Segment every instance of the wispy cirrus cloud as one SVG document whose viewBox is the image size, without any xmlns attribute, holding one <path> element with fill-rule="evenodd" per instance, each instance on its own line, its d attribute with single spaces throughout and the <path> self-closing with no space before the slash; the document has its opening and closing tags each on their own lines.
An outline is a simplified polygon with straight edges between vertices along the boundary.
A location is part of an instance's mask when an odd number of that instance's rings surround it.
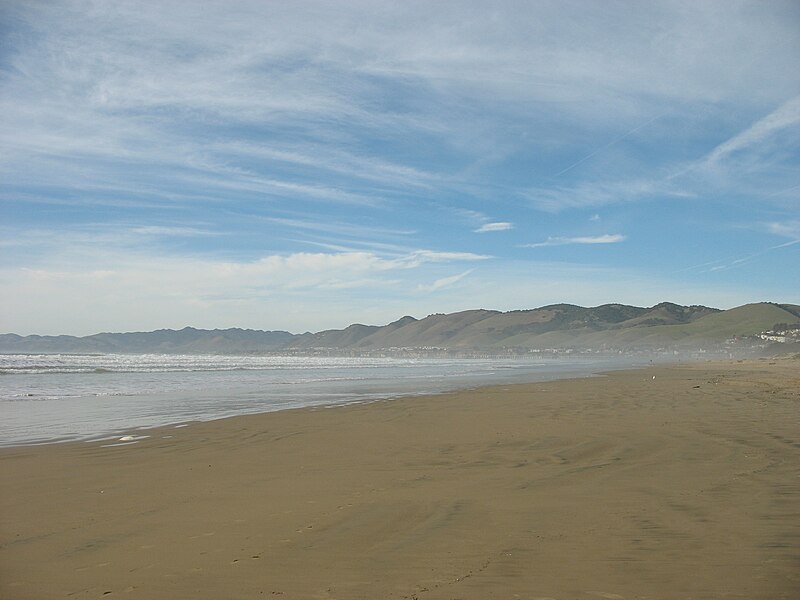
<svg viewBox="0 0 800 600">
<path fill-rule="evenodd" d="M 549 237 L 546 241 L 542 242 L 521 245 L 523 247 L 530 248 L 534 248 L 569 245 L 591 245 L 620 243 L 626 240 L 626 236 L 619 234 L 604 234 L 606 235 L 594 236 L 562 237 Z"/>
<path fill-rule="evenodd" d="M 795 95 L 767 111 L 758 113 L 755 119 L 748 119 L 746 126 L 720 142 L 716 134 L 712 149 L 694 159 L 675 165 L 667 176 L 661 179 L 661 184 L 671 188 L 692 190 L 696 196 L 725 194 L 732 198 L 746 198 L 754 204 L 792 207 L 796 199 L 797 180 L 796 169 L 798 151 L 800 147 L 800 96 Z"/>
<path fill-rule="evenodd" d="M 140 160 L 161 149 L 157 159 L 189 163 L 204 154 L 242 165 L 260 159 L 315 168 L 402 187 L 420 187 L 450 175 L 437 166 L 427 171 L 420 161 L 395 161 L 371 152 L 368 144 L 352 143 L 375 131 L 393 146 L 403 147 L 410 132 L 432 142 L 450 144 L 470 139 L 476 158 L 491 144 L 501 155 L 514 149 L 491 131 L 498 124 L 506 126 L 521 116 L 515 106 L 528 102 L 553 103 L 572 120 L 606 122 L 623 116 L 646 117 L 622 129 L 624 138 L 655 117 L 642 106 L 657 99 L 715 101 L 723 90 L 733 95 L 756 88 L 777 98 L 792 86 L 759 85 L 773 70 L 787 72 L 780 52 L 767 52 L 788 26 L 787 20 L 766 13 L 758 23 L 760 55 L 741 47 L 739 40 L 755 25 L 742 17 L 748 8 L 714 3 L 690 9 L 676 5 L 646 9 L 628 7 L 615 32 L 598 29 L 596 23 L 606 12 L 598 6 L 540 5 L 523 10 L 503 2 L 493 8 L 492 28 L 485 27 L 486 15 L 478 7 L 446 4 L 420 12 L 413 4 L 373 10 L 361 5 L 335 8 L 313 1 L 277 12 L 258 2 L 204 3 L 202 9 L 179 2 L 144 11 L 134 1 L 88 7 L 82 2 L 65 0 L 55 5 L 20 5 L 11 12 L 28 32 L 6 57 L 12 67 L 4 76 L 6 131 L 16 150 L 27 148 L 29 156 L 106 157 L 106 161 Z M 248 127 L 270 132 L 270 144 L 238 135 Z M 649 36 L 654 18 L 669 35 Z M 712 23 L 717 33 L 712 44 L 701 32 Z M 767 68 L 752 56 L 771 56 Z M 554 31 L 564 43 L 554 44 Z M 197 139 L 198 125 L 206 134 Z M 613 34 L 616 44 L 604 43 Z"/>
<path fill-rule="evenodd" d="M 767 231 L 778 236 L 791 238 L 793 240 L 800 240 L 800 220 L 785 220 L 787 221 L 765 223 Z"/>
<path fill-rule="evenodd" d="M 713 166 L 739 152 L 750 150 L 764 143 L 777 134 L 800 125 L 800 96 L 796 96 L 784 103 L 779 107 L 744 130 L 714 148 L 703 160 L 705 166 Z"/>
<path fill-rule="evenodd" d="M 432 284 L 428 285 L 420 284 L 417 289 L 426 292 L 434 292 L 451 286 L 455 284 L 466 277 L 474 271 L 474 269 L 470 269 L 461 273 L 437 279 Z"/>
<path fill-rule="evenodd" d="M 568 186 L 556 186 L 525 189 L 519 192 L 519 196 L 536 208 L 548 212 L 557 212 L 573 209 L 591 208 L 650 199 L 656 196 L 664 196 L 678 198 L 692 197 L 694 193 L 657 179 L 626 178 L 618 180 L 581 181 Z"/>
<path fill-rule="evenodd" d="M 714 272 L 725 271 L 743 266 L 765 255 L 774 253 L 772 251 L 779 251 L 800 244 L 800 233 L 798 233 L 796 238 L 790 241 L 768 247 L 752 253 L 744 255 L 740 255 L 736 258 L 729 258 L 721 260 L 713 261 L 692 267 L 690 269 L 706 268 L 706 272 Z"/>
<path fill-rule="evenodd" d="M 429 262 L 434 263 L 441 263 L 459 261 L 483 261 L 491 258 L 490 256 L 467 252 L 448 252 L 424 250 L 418 250 L 408 255 L 394 259 L 394 264 L 411 268 L 416 267 Z"/>
<path fill-rule="evenodd" d="M 472 272 L 470 268 L 456 276 L 438 276 L 454 263 L 482 261 L 488 257 L 472 253 L 420 250 L 394 257 L 366 251 L 332 252 L 301 252 L 282 255 L 266 255 L 254 260 L 221 260 L 200 256 L 194 258 L 167 256 L 141 251 L 134 253 L 122 248 L 100 254 L 87 245 L 79 247 L 72 245 L 57 263 L 47 262 L 36 267 L 0 266 L 0 286 L 15 286 L 17 293 L 3 298 L 1 314 L 12 315 L 30 331 L 52 298 L 58 298 L 63 309 L 83 316 L 71 320 L 71 326 L 83 331 L 128 328 L 142 319 L 151 327 L 167 326 L 176 320 L 208 326 L 208 314 L 216 320 L 228 318 L 228 326 L 243 325 L 260 326 L 303 328 L 301 323 L 329 319 L 332 303 L 339 307 L 338 318 L 343 326 L 370 312 L 375 298 L 410 297 L 418 290 L 436 291 L 449 287 Z M 0 329 L 21 330 L 21 326 L 13 327 L 3 317 Z M 247 311 L 247 315 L 237 312 L 225 317 L 228 310 Z"/>
<path fill-rule="evenodd" d="M 638 125 L 579 159 L 568 166 L 562 169 L 553 175 L 554 178 L 560 177 L 570 171 L 577 167 L 598 154 L 614 146 L 638 132 L 638 131 L 654 122 L 663 116 L 663 114 L 659 114 Z"/>
<path fill-rule="evenodd" d="M 219 232 L 193 227 L 182 227 L 153 225 L 132 227 L 129 232 L 138 235 L 148 236 L 193 237 L 198 236 L 219 235 Z"/>
<path fill-rule="evenodd" d="M 294 229 L 314 231 L 344 235 L 353 235 L 374 237 L 378 236 L 383 239 L 392 238 L 407 237 L 414 234 L 415 230 L 404 230 L 372 225 L 368 226 L 329 220 L 321 221 L 290 217 L 264 217 L 259 220 L 269 223 L 274 223 Z"/>
<path fill-rule="evenodd" d="M 448 178 L 441 174 L 368 155 L 359 155 L 330 145 L 309 143 L 303 144 L 270 145 L 239 141 L 234 142 L 228 141 L 207 146 L 206 149 L 233 160 L 244 158 L 256 161 L 261 161 L 262 165 L 279 164 L 295 165 L 307 169 L 338 174 L 360 180 L 366 180 L 378 182 L 383 185 L 429 189 L 436 185 L 446 184 Z"/>
<path fill-rule="evenodd" d="M 89 321 L 115 303 L 138 315 L 139 305 L 124 299 L 152 297 L 150 323 L 170 311 L 175 320 L 187 314 L 169 304 L 214 308 L 219 323 L 235 314 L 271 318 L 268 299 L 304 296 L 306 312 L 331 320 L 334 290 L 342 315 L 359 294 L 372 294 L 359 308 L 390 307 L 388 289 L 396 298 L 423 298 L 418 286 L 437 286 L 436 302 L 449 298 L 448 308 L 481 300 L 488 307 L 506 301 L 501 290 L 521 283 L 510 276 L 503 284 L 485 283 L 490 273 L 516 262 L 525 263 L 518 273 L 531 271 L 530 255 L 518 243 L 540 240 L 534 247 L 614 244 L 624 240 L 607 236 L 547 237 L 550 232 L 574 231 L 602 206 L 602 231 L 623 231 L 636 219 L 642 230 L 629 243 L 633 251 L 592 253 L 615 264 L 635 265 L 644 254 L 633 249 L 644 239 L 659 245 L 658 259 L 675 260 L 673 249 L 691 237 L 705 256 L 736 254 L 741 242 L 718 223 L 775 222 L 774 233 L 793 243 L 790 223 L 797 221 L 798 83 L 785 74 L 795 72 L 800 38 L 796 35 L 797 2 L 531 3 L 328 3 L 315 0 L 276 4 L 259 0 L 143 3 L 133 0 L 91 2 L 87 0 L 6 3 L 3 7 L 4 43 L 0 54 L 0 244 L 15 251 L 0 254 L 0 263 L 31 284 L 21 295 L 40 298 L 73 297 L 72 309 Z M 555 270 L 543 270 L 536 289 L 559 280 L 564 301 L 578 286 Z M 32 273 L 66 273 L 59 286 L 36 287 Z M 449 283 L 453 272 L 491 259 L 493 266 Z M 96 294 L 105 304 L 82 309 L 78 299 Z M 4 311 L 36 313 L 22 303 Z M 279 304 L 287 315 L 302 303 Z M 6 280 L 11 295 L 18 294 L 13 278 Z M 746 235 L 763 236 L 766 229 L 749 229 Z"/>
<path fill-rule="evenodd" d="M 475 230 L 474 229 L 475 233 L 482 233 L 502 231 L 513 229 L 514 227 L 513 223 L 509 222 L 490 222 L 492 223 L 487 223 Z"/>
</svg>

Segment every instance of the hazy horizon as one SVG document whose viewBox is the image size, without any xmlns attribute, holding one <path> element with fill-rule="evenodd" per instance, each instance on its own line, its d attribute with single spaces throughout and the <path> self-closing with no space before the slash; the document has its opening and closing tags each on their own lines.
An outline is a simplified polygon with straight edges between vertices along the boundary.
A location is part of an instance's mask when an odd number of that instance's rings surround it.
<svg viewBox="0 0 800 600">
<path fill-rule="evenodd" d="M 160 330 L 168 330 L 179 331 L 183 329 L 211 330 L 218 329 L 245 329 L 265 331 L 285 331 L 294 335 L 301 335 L 305 333 L 317 333 L 323 330 L 315 331 L 307 330 L 293 331 L 280 327 L 268 330 L 251 327 L 242 327 L 234 325 L 229 327 L 217 327 L 205 328 L 188 323 L 180 326 L 158 328 L 149 330 L 113 330 L 97 331 L 87 334 L 83 334 L 76 337 L 82 337 L 106 333 L 145 333 Z M 437 314 L 445 314 L 440 311 L 436 311 L 420 315 L 398 315 L 388 321 L 378 323 L 352 322 L 339 327 L 334 327 L 326 329 L 343 329 L 351 325 L 384 326 L 409 316 L 418 320 Z M 11 331 L 0 331 L 0 334 L 39 335 L 45 336 L 52 335 L 74 335 L 62 333 L 48 334 L 31 333 L 27 334 Z M 504 312 L 490 307 L 475 307 L 464 311 L 477 310 L 482 310 Z M 548 305 L 509 310 L 535 310 L 547 307 Z M 720 308 L 692 302 L 692 305 L 716 309 Z M 602 305 L 594 307 L 582 306 L 580 308 L 596 308 Z M 780 302 L 764 301 L 763 302 L 780 304 Z M 626 304 L 624 303 L 608 303 L 612 304 Z M 555 303 L 559 304 L 572 304 L 570 303 Z M 656 305 L 663 303 L 659 301 Z"/>
<path fill-rule="evenodd" d="M 52 337 L 67 336 L 81 338 L 107 334 L 111 335 L 166 332 L 179 332 L 187 329 L 199 331 L 229 331 L 233 330 L 252 331 L 268 333 L 287 333 L 293 337 L 297 337 L 309 334 L 315 335 L 327 331 L 344 331 L 353 326 L 363 326 L 381 328 L 391 325 L 410 317 L 417 321 L 436 316 L 451 316 L 467 312 L 475 312 L 484 311 L 503 315 L 518 312 L 537 311 L 554 306 L 575 306 L 580 309 L 593 310 L 599 308 L 611 306 L 625 306 L 629 308 L 654 309 L 664 304 L 675 304 L 668 301 L 664 301 L 651 306 L 638 307 L 621 303 L 609 303 L 592 307 L 560 303 L 524 309 L 514 309 L 507 311 L 502 311 L 485 307 L 481 307 L 450 313 L 434 312 L 421 315 L 398 315 L 388 321 L 370 323 L 361 321 L 348 323 L 339 327 L 332 327 L 321 330 L 291 330 L 279 327 L 271 329 L 264 329 L 249 327 L 232 326 L 228 327 L 200 327 L 190 324 L 146 330 L 110 330 L 96 331 L 88 334 L 76 335 L 63 333 L 41 334 L 36 333 L 22 334 L 10 331 L 0 331 L 0 335 L 19 335 L 23 337 Z M 714 307 L 696 303 L 689 305 L 675 305 L 681 308 L 703 308 L 722 313 L 731 309 L 740 309 L 757 305 L 773 305 L 780 308 L 791 306 L 798 306 L 793 304 L 765 300 L 760 302 L 726 308 Z M 793 321 L 793 316 L 786 316 L 787 321 Z"/>
<path fill-rule="evenodd" d="M 485 3 L 359 3 L 171 2 L 157 8 L 128 0 L 113 3 L 57 0 L 46 3 L 7 3 L 0 12 L 4 41 L 0 54 L 0 174 L 0 332 L 47 335 L 184 328 L 314 331 L 480 308 L 505 311 L 562 303 L 591 307 L 609 303 L 650 306 L 666 301 L 725 309 L 762 300 L 800 304 L 800 76 L 800 6 L 795 2 L 614 3 L 598 2 Z"/>
</svg>

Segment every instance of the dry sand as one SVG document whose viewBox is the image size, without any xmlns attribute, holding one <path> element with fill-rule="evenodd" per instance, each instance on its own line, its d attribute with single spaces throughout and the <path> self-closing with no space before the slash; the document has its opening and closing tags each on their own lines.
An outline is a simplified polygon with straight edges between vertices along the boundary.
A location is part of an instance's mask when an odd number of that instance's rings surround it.
<svg viewBox="0 0 800 600">
<path fill-rule="evenodd" d="M 6 599 L 90 598 L 187 599 L 279 598 L 400 599 L 609 599 L 800 598 L 800 360 L 778 360 L 627 371 L 600 378 L 508 386 L 331 409 L 288 411 L 150 431 L 151 437 L 133 445 L 106 447 L 97 441 L 0 451 L 0 597 Z"/>
</svg>

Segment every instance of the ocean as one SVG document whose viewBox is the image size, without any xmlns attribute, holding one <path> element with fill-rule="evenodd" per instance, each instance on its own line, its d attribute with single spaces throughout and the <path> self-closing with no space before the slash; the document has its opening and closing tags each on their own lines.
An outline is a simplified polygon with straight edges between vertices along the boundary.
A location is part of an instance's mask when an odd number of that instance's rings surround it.
<svg viewBox="0 0 800 600">
<path fill-rule="evenodd" d="M 340 357 L 97 354 L 85 355 L 62 354 L 27 355 L 0 355 L 0 447 L 81 440 L 116 439 L 135 441 L 137 432 L 146 428 L 303 407 L 332 406 L 403 396 L 428 394 L 500 383 L 519 383 L 589 375 L 603 370 L 632 366 L 631 361 L 573 357 L 547 359 L 513 358 L 470 359 L 410 358 L 362 358 Z"/>
</svg>

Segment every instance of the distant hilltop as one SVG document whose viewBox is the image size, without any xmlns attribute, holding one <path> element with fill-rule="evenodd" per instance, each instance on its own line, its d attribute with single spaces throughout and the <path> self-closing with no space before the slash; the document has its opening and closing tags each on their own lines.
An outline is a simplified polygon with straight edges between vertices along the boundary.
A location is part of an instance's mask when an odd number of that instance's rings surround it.
<svg viewBox="0 0 800 600">
<path fill-rule="evenodd" d="M 479 309 L 447 314 L 433 314 L 421 319 L 407 316 L 383 326 L 353 324 L 344 329 L 301 334 L 243 329 L 206 330 L 191 328 L 130 333 L 102 333 L 83 337 L 0 334 L 0 353 L 184 353 L 191 354 L 320 353 L 431 352 L 469 353 L 480 352 L 489 354 L 581 351 L 614 352 L 697 349 L 763 345 L 775 341 L 796 342 L 800 327 L 800 305 L 765 303 L 749 304 L 725 311 L 703 306 L 685 306 L 664 302 L 648 308 L 611 304 L 590 308 L 566 304 L 552 305 L 534 309 L 505 312 Z"/>
</svg>

